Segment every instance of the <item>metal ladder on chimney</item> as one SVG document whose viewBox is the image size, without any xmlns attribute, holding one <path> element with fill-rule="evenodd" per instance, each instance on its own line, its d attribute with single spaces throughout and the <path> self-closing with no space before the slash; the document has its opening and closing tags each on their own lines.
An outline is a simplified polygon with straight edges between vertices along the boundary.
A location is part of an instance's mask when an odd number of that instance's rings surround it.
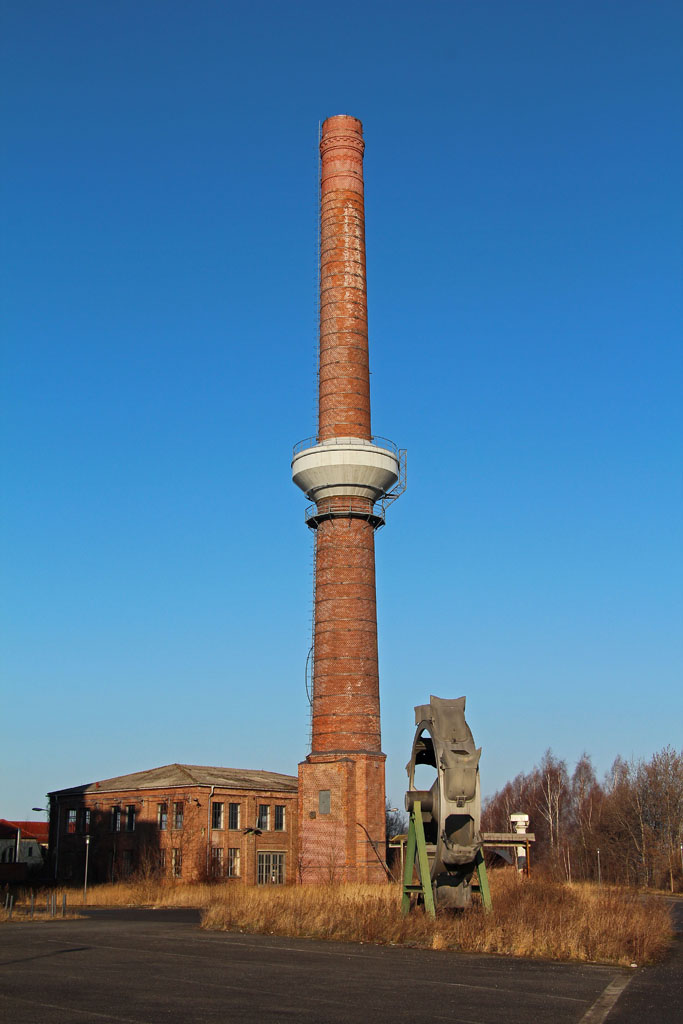
<svg viewBox="0 0 683 1024">
<path fill-rule="evenodd" d="M 315 616 L 316 602 L 317 530 L 310 531 L 312 538 L 312 596 L 311 619 L 311 643 L 306 661 L 305 676 L 305 685 L 307 697 L 309 704 L 309 748 L 312 743 L 312 727 L 314 692 L 315 641 Z"/>
</svg>

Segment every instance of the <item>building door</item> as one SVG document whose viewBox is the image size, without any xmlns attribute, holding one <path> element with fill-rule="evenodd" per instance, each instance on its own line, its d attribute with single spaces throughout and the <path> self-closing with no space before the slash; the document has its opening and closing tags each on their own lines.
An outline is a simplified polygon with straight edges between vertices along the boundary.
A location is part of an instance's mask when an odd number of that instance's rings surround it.
<svg viewBox="0 0 683 1024">
<path fill-rule="evenodd" d="M 268 852 L 258 852 L 257 873 L 257 882 L 259 885 L 270 884 L 284 884 L 285 880 L 285 853 L 281 852 Z"/>
</svg>

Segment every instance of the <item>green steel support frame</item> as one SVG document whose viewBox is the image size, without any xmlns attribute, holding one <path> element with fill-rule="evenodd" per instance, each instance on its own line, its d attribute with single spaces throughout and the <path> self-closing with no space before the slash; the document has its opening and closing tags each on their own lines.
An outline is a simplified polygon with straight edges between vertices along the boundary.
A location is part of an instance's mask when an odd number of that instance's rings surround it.
<svg viewBox="0 0 683 1024">
<path fill-rule="evenodd" d="M 411 812 L 405 858 L 401 908 L 404 915 L 408 914 L 411 908 L 411 897 L 414 893 L 423 898 L 426 913 L 435 918 L 435 903 L 429 868 L 420 801 L 415 801 Z M 476 856 L 476 869 L 481 900 L 486 913 L 492 911 L 492 901 L 483 852 L 479 850 Z M 414 885 L 413 878 L 416 860 L 420 882 Z"/>
<path fill-rule="evenodd" d="M 486 867 L 483 852 L 481 849 L 477 852 L 476 859 L 476 867 L 479 885 L 479 889 L 483 907 L 488 914 L 492 909 L 492 902 Z"/>
<path fill-rule="evenodd" d="M 435 904 L 426 849 L 426 845 L 420 801 L 415 801 L 411 812 L 407 843 L 402 895 L 402 913 L 405 915 L 409 913 L 411 905 L 411 894 L 415 893 L 423 896 L 425 910 L 431 917 L 435 917 Z M 418 875 L 420 880 L 419 884 L 413 884 L 413 875 L 417 856 Z"/>
</svg>

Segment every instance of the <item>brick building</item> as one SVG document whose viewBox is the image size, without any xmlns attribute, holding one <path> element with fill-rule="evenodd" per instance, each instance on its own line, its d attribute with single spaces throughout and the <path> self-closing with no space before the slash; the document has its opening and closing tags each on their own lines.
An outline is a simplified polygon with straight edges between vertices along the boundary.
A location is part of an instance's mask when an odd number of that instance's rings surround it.
<svg viewBox="0 0 683 1024">
<path fill-rule="evenodd" d="M 190 882 L 210 878 L 234 879 L 246 884 L 294 883 L 297 875 L 297 777 L 265 771 L 174 764 L 50 793 L 50 860 L 56 880 L 83 880 L 88 845 L 88 877 L 91 882 L 118 880 L 135 873 L 181 878 Z"/>
</svg>

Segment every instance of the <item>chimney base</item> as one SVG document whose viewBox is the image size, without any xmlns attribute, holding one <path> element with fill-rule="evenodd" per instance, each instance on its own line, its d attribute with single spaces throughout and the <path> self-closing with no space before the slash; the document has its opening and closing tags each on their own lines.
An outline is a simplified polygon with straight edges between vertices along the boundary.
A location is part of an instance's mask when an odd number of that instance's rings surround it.
<svg viewBox="0 0 683 1024">
<path fill-rule="evenodd" d="M 340 754 L 310 754 L 299 766 L 299 839 L 297 873 L 298 881 L 305 883 L 363 882 L 368 883 L 385 883 L 387 878 L 382 862 L 386 860 L 384 754 L 351 752 Z M 358 822 L 362 822 L 367 832 L 359 826 Z"/>
</svg>

